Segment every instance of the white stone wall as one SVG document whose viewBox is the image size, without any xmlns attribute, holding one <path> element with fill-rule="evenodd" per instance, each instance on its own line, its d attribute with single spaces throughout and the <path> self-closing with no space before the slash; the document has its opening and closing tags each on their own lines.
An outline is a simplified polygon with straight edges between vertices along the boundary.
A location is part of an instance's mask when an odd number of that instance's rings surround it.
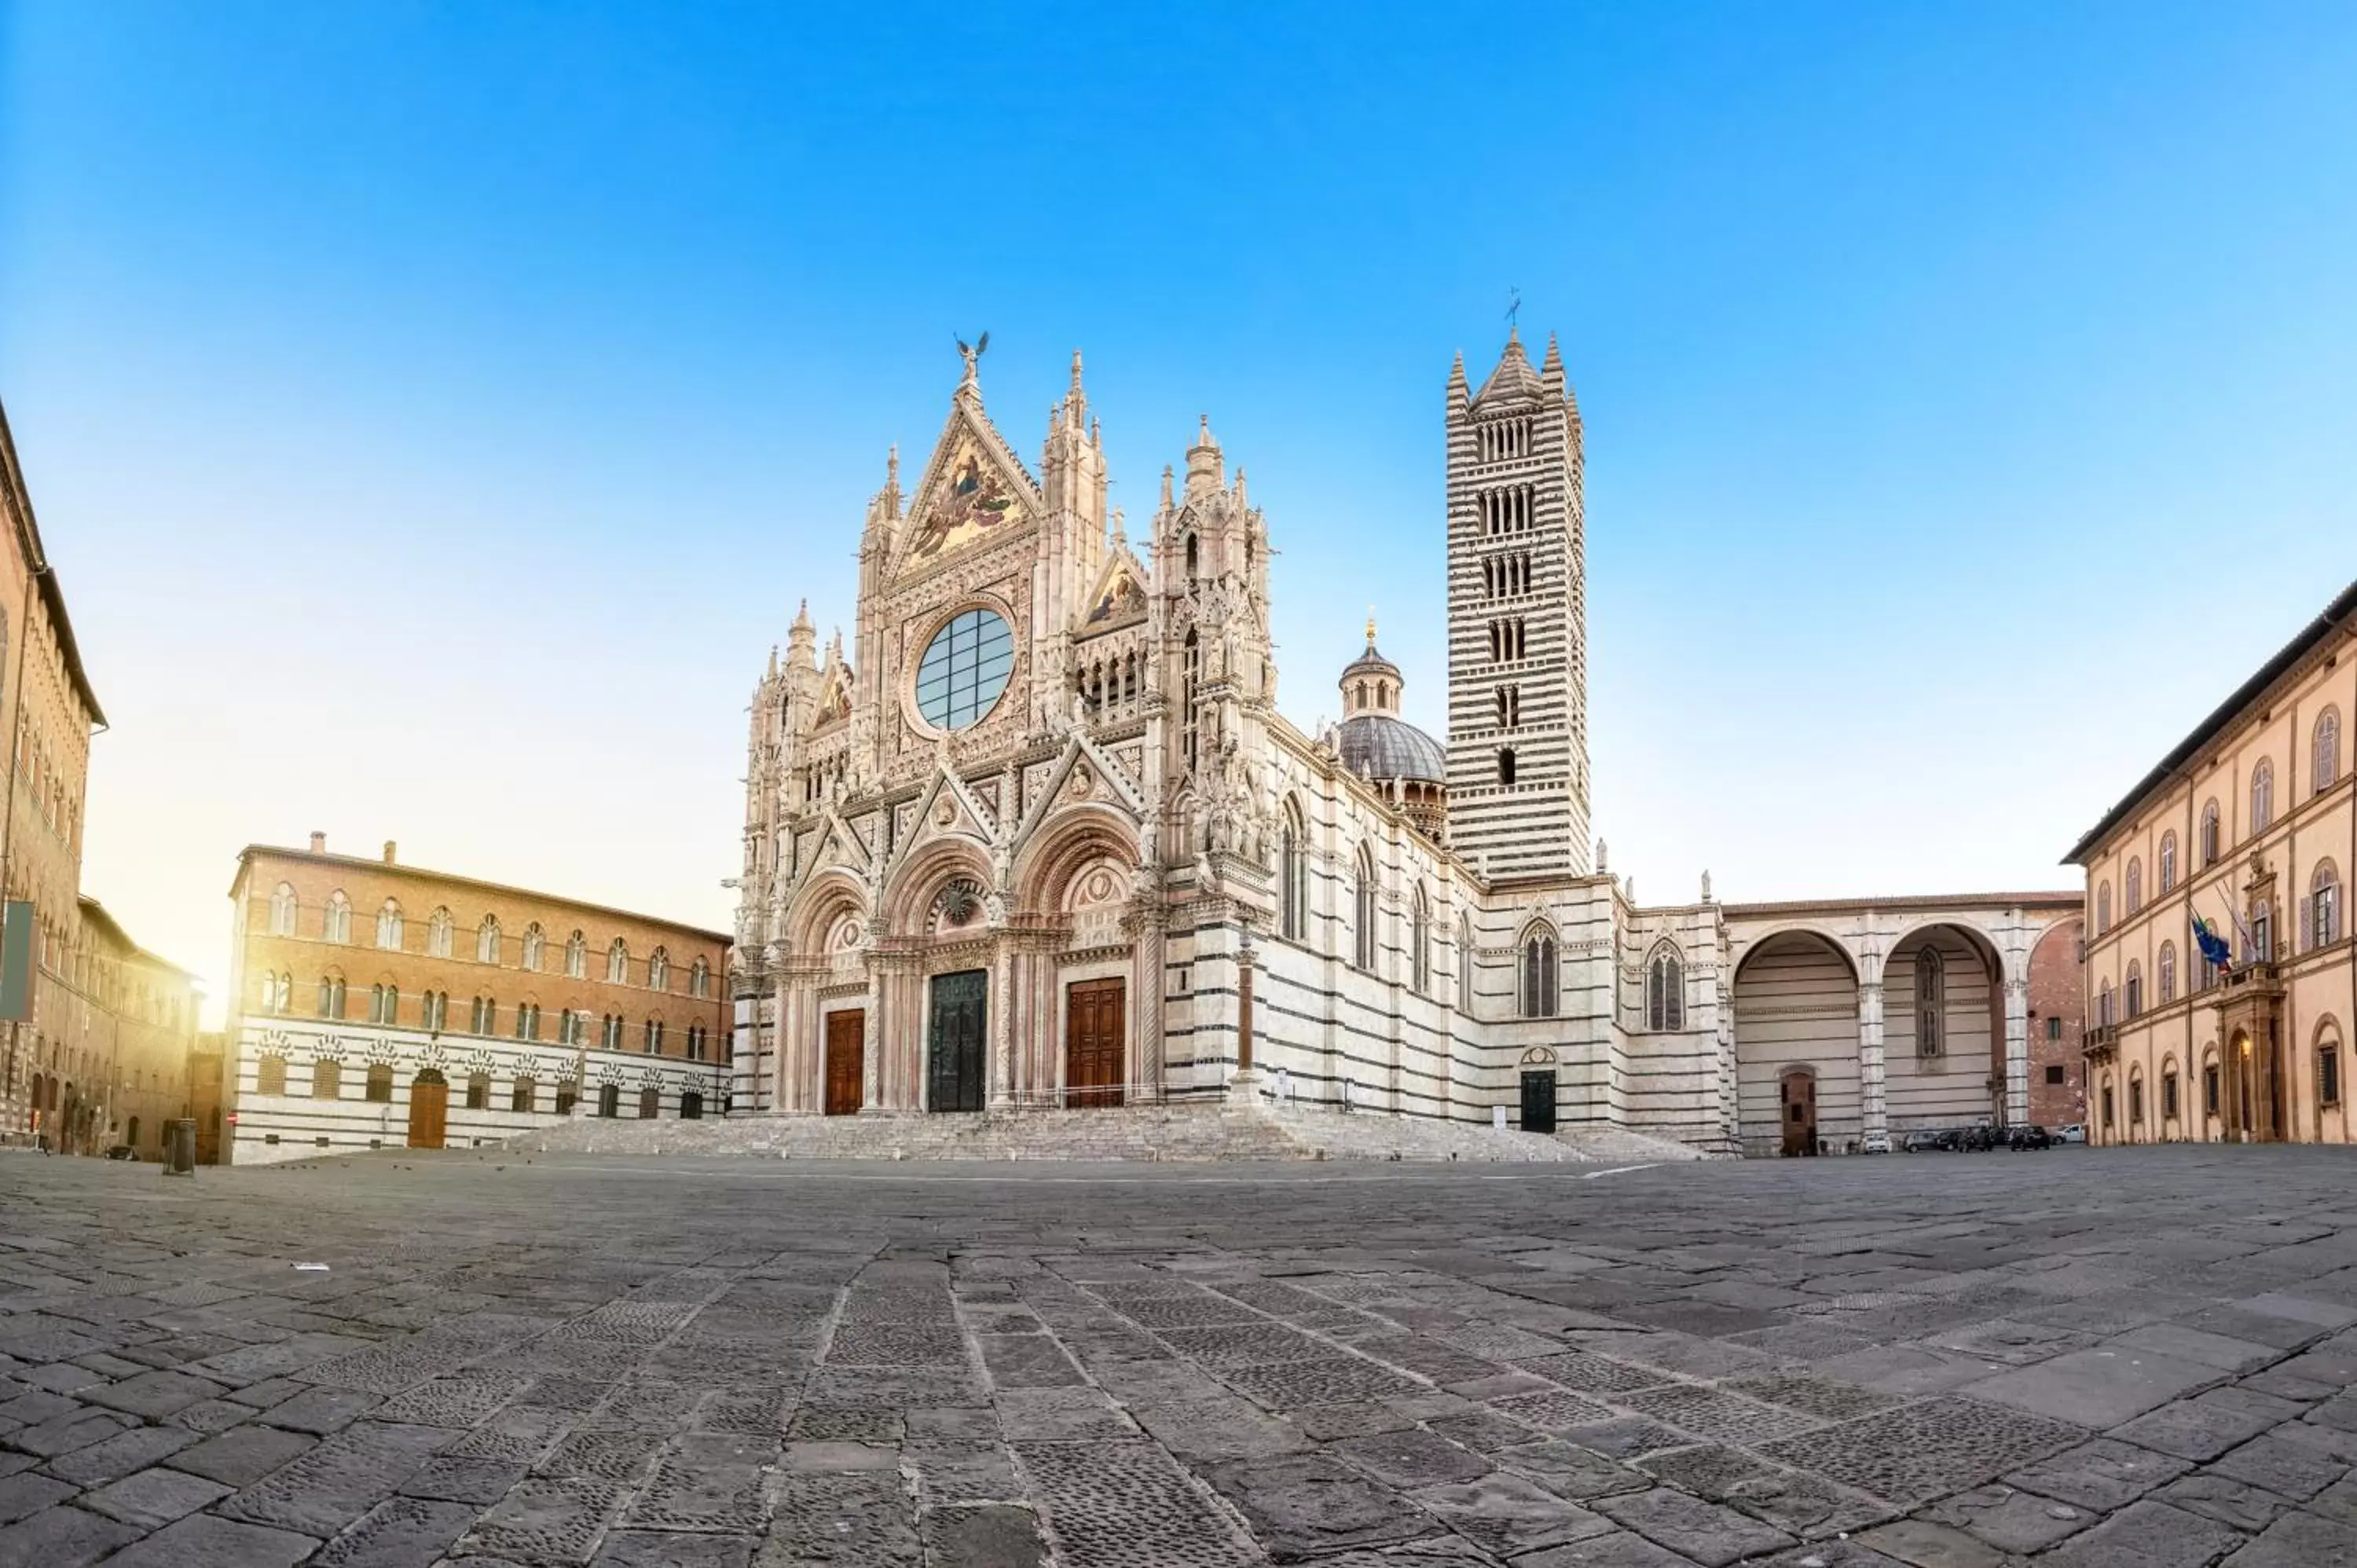
<svg viewBox="0 0 2357 1568">
<path fill-rule="evenodd" d="M 225 1140 L 230 1164 L 261 1164 L 407 1144 L 411 1082 L 427 1066 L 439 1069 L 449 1082 L 444 1147 L 464 1150 L 561 1121 L 554 1110 L 559 1082 L 581 1078 L 576 1118 L 596 1117 L 601 1087 L 610 1082 L 619 1090 L 619 1117 L 637 1119 L 643 1088 L 658 1089 L 660 1119 L 678 1118 L 684 1092 L 701 1095 L 703 1116 L 718 1116 L 728 1087 L 729 1066 L 722 1061 L 695 1062 L 540 1043 L 436 1038 L 421 1031 L 317 1020 L 242 1015 L 231 1020 L 230 1063 L 238 1121 Z M 315 1064 L 324 1058 L 341 1062 L 340 1093 L 333 1100 L 313 1096 Z M 285 1094 L 260 1093 L 260 1058 L 272 1052 L 285 1058 Z M 387 1102 L 366 1099 L 368 1069 L 378 1062 L 393 1069 L 393 1098 Z M 470 1111 L 466 1104 L 468 1078 L 478 1069 L 490 1073 L 488 1107 Z M 513 1080 L 521 1074 L 535 1080 L 534 1112 L 511 1111 Z"/>
</svg>

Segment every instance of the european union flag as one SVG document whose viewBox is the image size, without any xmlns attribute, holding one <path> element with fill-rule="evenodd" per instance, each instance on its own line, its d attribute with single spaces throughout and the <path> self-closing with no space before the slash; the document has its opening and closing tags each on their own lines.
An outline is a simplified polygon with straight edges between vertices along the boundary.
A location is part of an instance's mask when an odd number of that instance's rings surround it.
<svg viewBox="0 0 2357 1568">
<path fill-rule="evenodd" d="M 2223 969 L 2231 965 L 2231 950 L 2228 944 L 2209 923 L 2196 913 L 2190 916 L 2194 938 L 2204 959 L 2214 967 Z"/>
</svg>

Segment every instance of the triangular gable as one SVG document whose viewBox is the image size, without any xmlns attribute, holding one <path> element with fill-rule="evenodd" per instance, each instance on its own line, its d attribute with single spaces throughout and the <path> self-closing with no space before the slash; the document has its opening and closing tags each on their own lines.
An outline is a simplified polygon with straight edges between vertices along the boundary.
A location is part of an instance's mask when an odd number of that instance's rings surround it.
<svg viewBox="0 0 2357 1568">
<path fill-rule="evenodd" d="M 995 844 L 1001 830 L 997 819 L 961 778 L 945 767 L 937 765 L 931 785 L 920 800 L 909 832 L 894 845 L 892 858 L 895 865 L 902 863 L 920 846 L 942 837 L 959 837 Z"/>
<path fill-rule="evenodd" d="M 1025 820 L 1017 834 L 1018 842 L 1036 831 L 1049 811 L 1066 795 L 1066 786 L 1075 768 L 1086 762 L 1092 777 L 1090 798 L 1113 804 L 1142 827 L 1146 815 L 1145 799 L 1138 784 L 1112 756 L 1080 729 L 1070 733 L 1066 746 L 1041 786 L 1027 799 Z"/>
<path fill-rule="evenodd" d="M 849 671 L 847 667 L 831 663 L 823 683 L 813 719 L 813 730 L 821 730 L 848 719 L 850 715 Z"/>
<path fill-rule="evenodd" d="M 1134 623 L 1146 618 L 1146 573 L 1124 541 L 1114 547 L 1081 609 L 1073 630 L 1075 635 L 1083 638 Z"/>
<path fill-rule="evenodd" d="M 918 485 L 910 512 L 903 529 L 896 575 L 927 571 L 967 549 L 1018 532 L 1038 515 L 1043 504 L 1037 484 L 983 412 L 978 395 L 961 387 L 933 454 Z"/>
</svg>

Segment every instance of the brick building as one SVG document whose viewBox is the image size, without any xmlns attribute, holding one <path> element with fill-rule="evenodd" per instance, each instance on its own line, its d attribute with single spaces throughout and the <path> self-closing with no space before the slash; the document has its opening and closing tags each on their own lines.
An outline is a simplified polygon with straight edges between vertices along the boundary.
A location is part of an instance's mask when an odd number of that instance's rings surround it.
<svg viewBox="0 0 2357 1568">
<path fill-rule="evenodd" d="M 2051 1129 L 2067 1124 L 2083 1124 L 2087 1117 L 2085 1068 L 2082 1039 L 2085 1025 L 2084 972 L 2081 953 L 2084 930 L 2083 919 L 2075 917 L 2048 929 L 2032 950 L 2028 970 L 2028 1002 L 2029 1030 L 2029 1121 Z"/>
<path fill-rule="evenodd" d="M 187 974 L 137 948 L 80 887 L 91 736 L 105 721 L 82 662 L 57 573 L 48 558 L 4 410 L 0 410 L 0 707 L 11 743 L 5 806 L 0 804 L 0 880 L 6 900 L 30 905 L 34 940 L 31 984 L 23 1016 L 0 1022 L 0 1141 L 33 1141 L 76 1153 L 102 1153 L 138 1118 L 138 1146 L 154 1153 L 159 1119 L 185 1101 L 185 1063 L 171 1062 L 165 1025 L 150 1015 L 139 997 L 188 996 Z M 124 1070 L 143 1086 L 131 1100 L 122 1092 Z M 179 1003 L 185 1025 L 193 1027 L 193 999 Z M 127 1040 L 131 1067 L 116 1048 Z"/>
<path fill-rule="evenodd" d="M 254 845 L 242 852 L 232 886 L 234 952 L 222 1087 L 228 1103 L 226 1161 L 250 1163 L 388 1144 L 468 1146 L 572 1115 L 695 1118 L 726 1109 L 727 1074 L 725 935 L 564 897 L 400 864 L 390 842 L 380 859 L 330 854 L 316 833 L 307 851 Z"/>
</svg>

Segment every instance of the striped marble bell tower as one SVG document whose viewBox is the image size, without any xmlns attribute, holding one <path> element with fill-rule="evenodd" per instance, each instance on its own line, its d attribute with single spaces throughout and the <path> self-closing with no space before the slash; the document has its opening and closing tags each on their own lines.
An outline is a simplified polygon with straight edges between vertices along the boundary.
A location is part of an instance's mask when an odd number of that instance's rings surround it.
<svg viewBox="0 0 2357 1568">
<path fill-rule="evenodd" d="M 1517 337 L 1511 334 L 1502 357 L 1478 393 L 1470 393 L 1460 354 L 1447 389 L 1449 660 L 1448 831 L 1452 846 L 1494 881 L 1584 875 L 1590 869 L 1581 423 L 1553 338 L 1540 368 L 1532 369 Z"/>
</svg>

